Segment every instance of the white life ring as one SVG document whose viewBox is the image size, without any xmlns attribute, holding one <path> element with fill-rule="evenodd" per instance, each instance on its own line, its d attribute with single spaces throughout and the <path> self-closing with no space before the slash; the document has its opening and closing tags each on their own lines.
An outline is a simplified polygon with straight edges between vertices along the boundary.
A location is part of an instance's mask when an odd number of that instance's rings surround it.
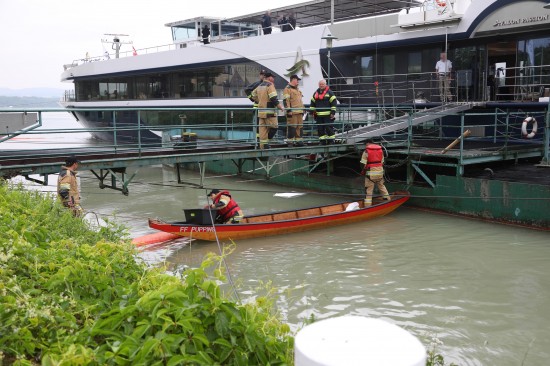
<svg viewBox="0 0 550 366">
<path fill-rule="evenodd" d="M 523 136 L 530 139 L 534 137 L 537 131 L 538 125 L 536 119 L 532 117 L 528 117 L 526 118 L 525 118 L 522 124 L 521 131 Z M 530 133 L 527 132 L 527 125 L 532 122 L 532 128 Z"/>
<path fill-rule="evenodd" d="M 447 6 L 446 5 L 446 1 L 444 0 L 435 0 L 435 2 L 438 6 L 443 7 Z"/>
</svg>

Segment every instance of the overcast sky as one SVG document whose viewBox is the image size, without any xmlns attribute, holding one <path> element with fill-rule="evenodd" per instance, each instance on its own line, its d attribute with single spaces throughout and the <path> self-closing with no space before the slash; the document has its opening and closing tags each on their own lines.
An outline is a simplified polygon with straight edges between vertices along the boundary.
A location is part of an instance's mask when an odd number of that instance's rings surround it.
<svg viewBox="0 0 550 366">
<path fill-rule="evenodd" d="M 0 88 L 9 88 L 13 89 L 46 87 L 72 89 L 72 84 L 59 82 L 64 64 L 70 63 L 75 59 L 85 58 L 87 51 L 91 57 L 103 54 L 102 38 L 107 38 L 104 33 L 115 33 L 128 34 L 136 49 L 172 43 L 170 29 L 163 24 L 200 16 L 230 17 L 262 11 L 301 2 L 305 0 L 282 0 L 260 1 L 237 0 L 40 0 L 0 0 Z"/>
</svg>

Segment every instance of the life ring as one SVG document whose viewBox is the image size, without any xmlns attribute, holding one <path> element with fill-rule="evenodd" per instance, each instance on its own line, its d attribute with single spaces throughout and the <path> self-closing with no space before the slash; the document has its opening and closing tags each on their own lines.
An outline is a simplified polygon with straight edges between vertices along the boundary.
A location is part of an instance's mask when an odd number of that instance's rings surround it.
<svg viewBox="0 0 550 366">
<path fill-rule="evenodd" d="M 528 117 L 526 118 L 525 118 L 522 124 L 521 131 L 523 136 L 529 139 L 534 137 L 537 131 L 538 125 L 536 119 L 532 117 Z M 527 125 L 532 122 L 532 128 L 530 133 L 527 132 Z"/>
<path fill-rule="evenodd" d="M 447 6 L 446 5 L 446 1 L 444 0 L 435 0 L 435 2 L 438 6 L 443 7 Z"/>
</svg>

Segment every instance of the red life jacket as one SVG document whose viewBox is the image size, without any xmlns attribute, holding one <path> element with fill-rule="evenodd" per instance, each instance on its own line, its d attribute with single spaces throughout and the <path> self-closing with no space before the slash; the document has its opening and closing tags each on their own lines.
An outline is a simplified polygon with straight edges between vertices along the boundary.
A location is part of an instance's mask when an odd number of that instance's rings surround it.
<svg viewBox="0 0 550 366">
<path fill-rule="evenodd" d="M 315 92 L 314 97 L 317 100 L 323 100 L 328 92 L 329 91 L 329 87 L 326 87 L 322 93 L 320 95 L 319 93 L 319 89 Z"/>
<path fill-rule="evenodd" d="M 368 155 L 367 160 L 366 168 L 377 167 L 382 167 L 383 165 L 382 160 L 383 162 L 383 152 L 381 146 L 374 144 L 368 144 L 366 147 L 366 151 Z"/>
<path fill-rule="evenodd" d="M 232 198 L 228 191 L 222 191 L 215 196 L 213 200 L 214 204 L 219 202 L 222 195 L 227 196 L 231 198 L 230 202 L 224 207 L 217 210 L 217 215 L 220 219 L 220 221 L 225 222 L 234 216 L 237 215 L 240 208 L 236 202 Z"/>
</svg>

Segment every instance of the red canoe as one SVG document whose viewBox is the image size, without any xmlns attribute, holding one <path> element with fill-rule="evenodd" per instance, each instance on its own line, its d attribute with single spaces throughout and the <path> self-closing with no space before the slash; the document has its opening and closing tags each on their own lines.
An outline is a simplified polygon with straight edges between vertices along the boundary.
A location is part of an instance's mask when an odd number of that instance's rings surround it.
<svg viewBox="0 0 550 366">
<path fill-rule="evenodd" d="M 154 219 L 149 219 L 149 227 L 158 230 L 177 235 L 194 239 L 213 241 L 217 238 L 221 240 L 229 239 L 233 240 L 292 233 L 367 220 L 388 214 L 406 202 L 409 198 L 409 193 L 405 191 L 394 192 L 390 201 L 379 201 L 375 200 L 372 206 L 365 208 L 362 201 L 352 201 L 310 208 L 250 216 L 245 217 L 239 224 L 205 224 L 204 218 L 209 221 L 210 214 L 208 210 L 192 210 L 197 216 L 204 215 L 200 220 L 203 224 L 190 222 L 189 217 L 187 222 L 173 222 L 169 223 Z M 346 211 L 350 204 L 359 208 Z"/>
</svg>

